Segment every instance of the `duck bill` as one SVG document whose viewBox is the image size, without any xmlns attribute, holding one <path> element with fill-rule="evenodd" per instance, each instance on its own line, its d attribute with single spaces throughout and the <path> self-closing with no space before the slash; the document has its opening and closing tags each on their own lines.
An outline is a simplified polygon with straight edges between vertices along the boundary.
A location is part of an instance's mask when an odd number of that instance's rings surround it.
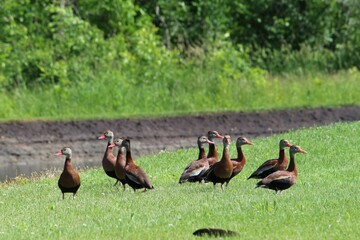
<svg viewBox="0 0 360 240">
<path fill-rule="evenodd" d="M 63 153 L 59 150 L 55 155 L 57 156 L 61 156 L 62 154 Z"/>
<path fill-rule="evenodd" d="M 113 143 L 109 145 L 108 148 L 115 147 L 115 144 Z"/>
<path fill-rule="evenodd" d="M 218 133 L 217 132 L 216 138 L 221 138 L 221 139 L 225 136 L 223 136 Z"/>
<path fill-rule="evenodd" d="M 209 140 L 205 141 L 209 144 L 215 144 L 215 143 Z"/>
<path fill-rule="evenodd" d="M 245 143 L 249 145 L 254 145 L 252 142 L 248 141 Z"/>
<path fill-rule="evenodd" d="M 99 139 L 105 139 L 106 138 L 105 134 L 102 134 L 102 135 L 97 138 Z"/>
<path fill-rule="evenodd" d="M 306 153 L 304 154 L 308 153 L 304 150 L 302 149 L 299 149 L 300 154 L 301 153 Z"/>
</svg>

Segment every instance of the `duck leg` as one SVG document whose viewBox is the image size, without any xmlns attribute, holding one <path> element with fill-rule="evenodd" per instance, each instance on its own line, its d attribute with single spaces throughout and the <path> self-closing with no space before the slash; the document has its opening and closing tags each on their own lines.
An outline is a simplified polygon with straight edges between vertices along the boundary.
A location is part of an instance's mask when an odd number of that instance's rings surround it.
<svg viewBox="0 0 360 240">
<path fill-rule="evenodd" d="M 119 181 L 118 178 L 113 186 L 116 186 Z"/>
</svg>

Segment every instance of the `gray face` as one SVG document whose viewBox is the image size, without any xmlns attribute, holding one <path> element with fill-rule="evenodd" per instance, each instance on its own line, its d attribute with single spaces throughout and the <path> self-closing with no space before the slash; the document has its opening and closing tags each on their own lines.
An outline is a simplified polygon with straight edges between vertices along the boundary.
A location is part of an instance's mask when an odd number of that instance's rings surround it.
<svg viewBox="0 0 360 240">
<path fill-rule="evenodd" d="M 246 139 L 248 138 L 243 137 L 239 137 L 237 140 L 236 144 L 237 146 L 241 146 L 249 143 L 250 142 Z"/>
<path fill-rule="evenodd" d="M 290 147 L 291 145 L 288 140 L 284 139 L 283 139 L 281 140 L 280 141 L 280 148 L 283 149 L 286 147 Z"/>
<path fill-rule="evenodd" d="M 205 136 L 201 136 L 198 141 L 201 143 L 206 143 L 208 140 L 209 139 Z"/>
<path fill-rule="evenodd" d="M 198 139 L 198 146 L 202 148 L 207 143 L 211 143 L 207 137 L 205 136 L 200 136 Z"/>
<path fill-rule="evenodd" d="M 114 135 L 112 131 L 108 130 L 103 134 L 105 135 L 107 139 L 112 138 L 113 138 Z"/>
<path fill-rule="evenodd" d="M 61 149 L 61 153 L 64 155 L 69 157 L 70 155 L 71 157 L 72 151 L 69 147 L 63 147 L 65 148 Z"/>
<path fill-rule="evenodd" d="M 296 153 L 300 153 L 298 152 L 302 153 L 306 153 L 303 149 L 302 150 L 300 146 L 292 145 L 290 148 L 290 152 L 294 154 Z"/>
<path fill-rule="evenodd" d="M 222 138 L 222 136 L 216 131 L 209 131 L 208 134 L 208 139 L 211 141 L 213 141 L 214 138 Z"/>
<path fill-rule="evenodd" d="M 230 144 L 230 136 L 229 135 L 225 135 L 223 138 L 223 144 L 226 146 Z"/>
<path fill-rule="evenodd" d="M 114 144 L 119 147 L 122 146 L 123 140 L 124 139 L 119 139 L 121 138 L 117 139 L 114 141 Z"/>
</svg>

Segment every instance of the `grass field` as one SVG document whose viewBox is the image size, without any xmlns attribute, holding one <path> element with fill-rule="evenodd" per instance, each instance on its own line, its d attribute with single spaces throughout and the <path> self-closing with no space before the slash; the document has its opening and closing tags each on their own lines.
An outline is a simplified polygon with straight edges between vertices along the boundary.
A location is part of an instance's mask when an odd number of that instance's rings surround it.
<svg viewBox="0 0 360 240">
<path fill-rule="evenodd" d="M 94 119 L 178 115 L 185 115 L 191 113 L 235 111 L 258 111 L 263 110 L 327 106 L 360 105 L 360 73 L 356 69 L 330 74 L 323 73 L 280 76 L 272 76 L 259 69 L 244 73 L 233 73 L 230 77 L 218 66 L 207 70 L 195 68 L 173 69 L 171 73 L 151 80 L 129 78 L 118 73 L 103 75 L 98 79 L 80 83 L 72 83 L 67 86 L 46 86 L 35 89 L 20 88 L 9 92 L 4 91 L 0 92 L 0 121 L 42 119 Z"/>
<path fill-rule="evenodd" d="M 105 175 L 102 169 L 88 169 L 80 173 L 82 182 L 76 199 L 72 200 L 71 195 L 66 195 L 65 201 L 61 199 L 61 193 L 57 186 L 58 172 L 52 172 L 33 179 L 18 179 L 14 182 L 2 183 L 0 189 L 0 208 L 1 216 L 0 239 L 197 239 L 191 235 L 197 228 L 214 227 L 234 230 L 240 234 L 235 239 L 357 239 L 360 235 L 360 175 L 360 154 L 358 146 L 360 139 L 360 122 L 355 122 L 305 129 L 265 138 L 250 139 L 255 145 L 242 147 L 247 158 L 247 163 L 242 173 L 232 180 L 223 193 L 218 185 L 215 190 L 211 184 L 187 184 L 179 185 L 177 181 L 186 164 L 197 157 L 197 149 L 179 150 L 175 152 L 165 152 L 136 159 L 137 163 L 147 171 L 156 189 L 145 192 L 134 192 L 128 188 L 124 193 L 120 187 L 112 187 L 114 182 Z M 288 138 L 290 142 L 301 146 L 309 154 L 296 154 L 299 175 L 297 183 L 291 188 L 278 195 L 268 189 L 254 189 L 256 180 L 245 180 L 264 160 L 278 156 L 278 141 L 282 138 Z M 233 138 L 231 146 L 231 155 L 236 156 Z M 76 167 L 76 151 L 72 160 Z M 222 147 L 219 142 L 218 148 L 221 153 Z"/>
</svg>

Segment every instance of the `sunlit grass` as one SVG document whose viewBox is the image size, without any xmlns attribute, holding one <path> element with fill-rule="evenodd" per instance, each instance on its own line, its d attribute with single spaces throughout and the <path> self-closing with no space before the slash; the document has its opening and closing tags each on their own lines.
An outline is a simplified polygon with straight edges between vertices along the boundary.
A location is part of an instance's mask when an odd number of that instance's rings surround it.
<svg viewBox="0 0 360 240">
<path fill-rule="evenodd" d="M 248 73 L 230 77 L 222 74 L 220 69 L 207 69 L 185 68 L 173 69 L 172 74 L 162 75 L 152 80 L 128 79 L 118 72 L 105 74 L 95 81 L 84 82 L 65 86 L 50 86 L 38 89 L 18 89 L 13 92 L 3 92 L 0 96 L 0 121 L 14 120 L 45 119 L 93 119 L 181 115 L 194 113 L 211 112 L 238 111 L 258 111 L 262 110 L 328 106 L 360 105 L 360 73 L 355 69 L 334 74 L 317 73 L 300 75 L 272 76 L 261 70 L 252 70 Z"/>
<path fill-rule="evenodd" d="M 179 150 L 175 152 L 163 152 L 159 154 L 139 158 L 135 161 L 146 170 L 156 189 L 145 192 L 134 192 L 128 188 L 124 191 L 119 187 L 113 187 L 113 181 L 106 176 L 102 169 L 89 169 L 80 173 L 82 181 L 76 200 L 72 200 L 70 193 L 63 202 L 57 184 L 58 172 L 40 177 L 2 184 L 0 188 L 0 210 L 2 218 L 2 226 L 0 232 L 0 239 L 83 239 L 87 238 L 110 239 L 193 239 L 192 232 L 199 228 L 214 227 L 234 230 L 241 234 L 233 239 L 356 239 L 360 234 L 359 224 L 360 220 L 360 177 L 358 173 L 360 166 L 360 155 L 357 144 L 360 140 L 360 122 L 354 122 L 301 130 L 265 138 L 250 139 L 255 145 L 242 147 L 247 159 L 247 163 L 243 171 L 231 181 L 224 193 L 218 186 L 214 189 L 211 184 L 178 184 L 178 179 L 185 165 L 197 157 L 197 149 Z M 278 195 L 268 189 L 254 189 L 256 180 L 245 180 L 264 160 L 278 156 L 278 140 L 285 137 L 295 144 L 300 145 L 309 154 L 297 154 L 296 158 L 299 175 L 297 183 L 291 188 Z M 233 140 L 230 155 L 236 156 Z M 76 153 L 74 153 L 74 164 L 76 167 Z"/>
</svg>

